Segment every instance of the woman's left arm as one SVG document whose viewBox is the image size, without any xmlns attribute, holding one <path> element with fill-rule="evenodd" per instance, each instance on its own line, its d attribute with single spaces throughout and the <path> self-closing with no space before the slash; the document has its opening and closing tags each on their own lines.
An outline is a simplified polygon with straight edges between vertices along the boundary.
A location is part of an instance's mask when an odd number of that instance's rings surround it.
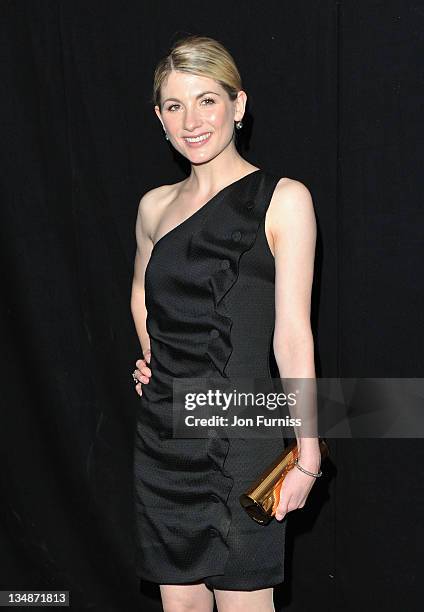
<svg viewBox="0 0 424 612">
<path fill-rule="evenodd" d="M 296 180 L 284 178 L 280 180 L 275 190 L 267 217 L 268 224 L 273 240 L 275 264 L 275 325 L 273 343 L 274 354 L 281 378 L 286 379 L 315 379 L 314 344 L 310 320 L 312 285 L 313 281 L 316 237 L 316 222 L 311 194 L 304 184 Z M 287 475 L 282 486 L 280 503 L 276 515 L 276 519 L 282 519 L 287 512 L 303 506 L 316 478 L 293 468 Z M 320 452 L 317 437 L 303 437 L 296 434 L 299 451 L 299 464 L 309 471 L 318 472 L 320 465 Z"/>
</svg>

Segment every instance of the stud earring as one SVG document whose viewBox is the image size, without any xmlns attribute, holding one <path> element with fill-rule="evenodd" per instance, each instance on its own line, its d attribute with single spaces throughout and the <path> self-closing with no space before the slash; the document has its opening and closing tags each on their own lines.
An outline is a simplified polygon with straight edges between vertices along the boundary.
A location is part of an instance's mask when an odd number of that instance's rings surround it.
<svg viewBox="0 0 424 612">
<path fill-rule="evenodd" d="M 165 129 L 164 132 L 164 133 L 166 140 L 169 140 L 169 137 Z"/>
<path fill-rule="evenodd" d="M 237 129 L 241 129 L 243 126 L 243 124 L 241 120 L 237 122 L 236 123 L 236 127 Z"/>
</svg>

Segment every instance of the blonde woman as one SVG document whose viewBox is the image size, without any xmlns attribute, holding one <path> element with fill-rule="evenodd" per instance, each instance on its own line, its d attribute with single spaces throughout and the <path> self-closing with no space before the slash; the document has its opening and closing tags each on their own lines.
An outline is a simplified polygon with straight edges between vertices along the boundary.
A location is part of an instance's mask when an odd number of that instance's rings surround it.
<svg viewBox="0 0 424 612">
<path fill-rule="evenodd" d="M 138 576 L 159 584 L 164 611 L 176 612 L 187 610 L 212 612 L 215 598 L 219 612 L 274 611 L 273 587 L 284 580 L 285 514 L 303 506 L 316 477 L 294 468 L 286 477 L 276 517 L 266 527 L 255 523 L 242 508 L 238 498 L 246 486 L 282 451 L 281 440 L 205 438 L 172 438 L 172 379 L 195 377 L 269 377 L 269 351 L 272 346 L 281 377 L 315 378 L 313 339 L 310 326 L 310 301 L 314 262 L 316 227 L 311 194 L 300 181 L 274 175 L 249 163 L 235 148 L 235 132 L 241 128 L 247 99 L 234 59 L 221 43 L 208 37 L 190 36 L 178 41 L 157 66 L 154 77 L 154 108 L 167 141 L 192 164 L 189 177 L 175 184 L 166 184 L 148 191 L 140 201 L 136 225 L 137 244 L 131 300 L 131 309 L 143 354 L 133 374 L 140 397 L 134 459 Z M 300 466 L 314 474 L 320 471 L 318 438 L 298 438 Z"/>
</svg>

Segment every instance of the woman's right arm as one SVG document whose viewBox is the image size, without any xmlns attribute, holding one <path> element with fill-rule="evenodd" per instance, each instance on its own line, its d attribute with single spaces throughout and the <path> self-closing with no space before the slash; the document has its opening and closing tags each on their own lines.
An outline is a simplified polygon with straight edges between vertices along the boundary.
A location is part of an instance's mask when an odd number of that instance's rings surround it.
<svg viewBox="0 0 424 612">
<path fill-rule="evenodd" d="M 150 341 L 146 327 L 147 311 L 145 301 L 145 285 L 144 281 L 146 268 L 153 248 L 153 243 L 150 237 L 151 233 L 151 215 L 148 210 L 152 203 L 153 196 L 152 192 L 157 190 L 151 190 L 144 195 L 140 201 L 137 215 L 135 232 L 136 234 L 136 251 L 134 263 L 134 269 L 131 296 L 131 311 L 144 358 L 149 364 L 150 360 Z M 150 369 L 145 366 L 142 362 L 144 360 L 138 360 L 135 365 L 139 368 L 140 374 L 136 372 L 137 378 L 144 383 L 148 383 L 148 378 L 142 378 L 141 374 L 147 377 L 151 375 Z M 136 386 L 137 392 L 142 395 L 140 382 Z"/>
</svg>

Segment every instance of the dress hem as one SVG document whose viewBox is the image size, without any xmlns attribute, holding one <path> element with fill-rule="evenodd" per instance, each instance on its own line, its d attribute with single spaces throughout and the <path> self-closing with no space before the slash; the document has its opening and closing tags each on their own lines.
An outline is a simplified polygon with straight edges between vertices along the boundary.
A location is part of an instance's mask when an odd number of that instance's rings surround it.
<svg viewBox="0 0 424 612">
<path fill-rule="evenodd" d="M 157 578 L 137 570 L 136 574 L 139 579 L 157 584 L 172 585 L 185 585 L 193 583 L 202 582 L 208 587 L 213 589 L 235 591 L 248 591 L 259 590 L 267 588 L 275 587 L 284 582 L 285 578 L 283 575 L 279 578 L 275 578 L 253 585 L 246 585 L 246 584 L 235 586 L 215 586 L 211 583 L 215 582 L 216 577 L 225 577 L 225 574 L 207 574 L 203 573 L 194 575 L 195 577 L 190 576 L 183 579 L 178 579 L 172 578 L 168 579 L 165 577 Z"/>
</svg>

